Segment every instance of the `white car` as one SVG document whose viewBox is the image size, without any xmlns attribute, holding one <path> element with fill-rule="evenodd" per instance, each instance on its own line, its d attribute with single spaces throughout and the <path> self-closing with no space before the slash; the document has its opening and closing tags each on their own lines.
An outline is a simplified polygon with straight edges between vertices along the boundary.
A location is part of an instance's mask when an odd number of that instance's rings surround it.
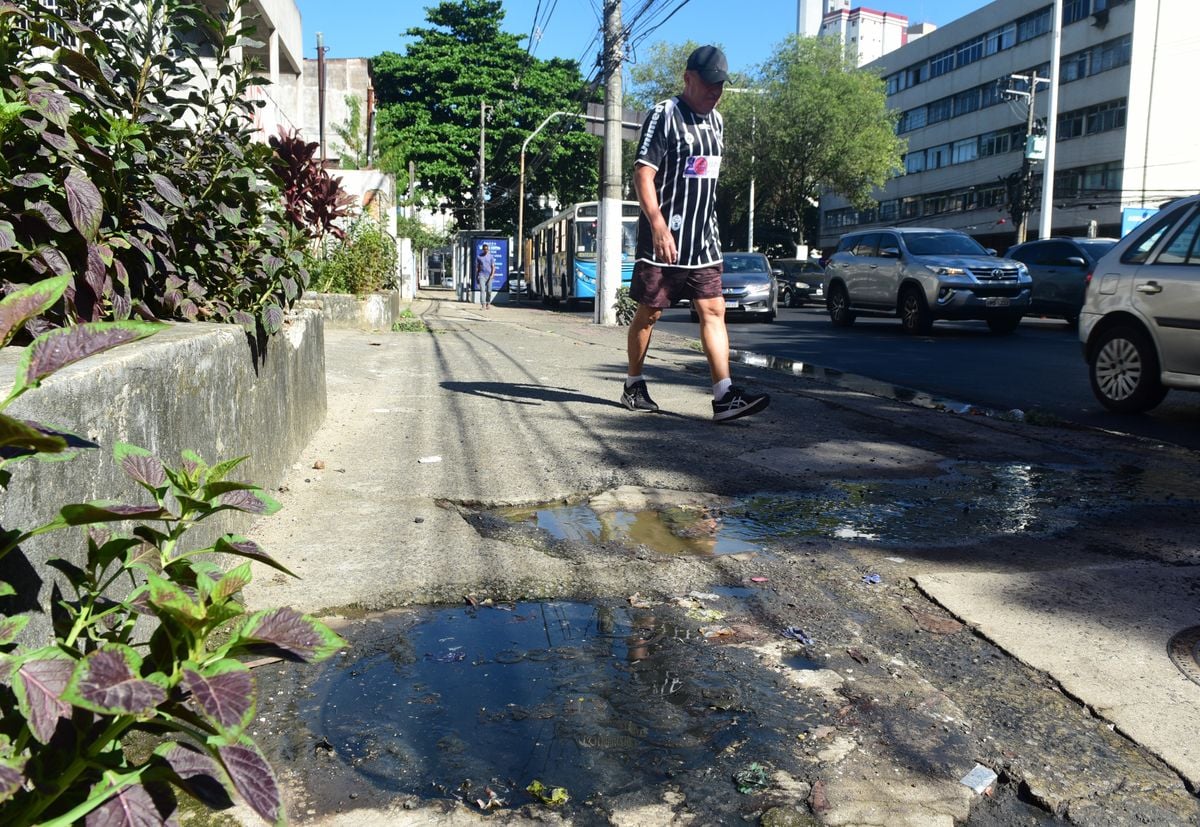
<svg viewBox="0 0 1200 827">
<path fill-rule="evenodd" d="M 1119 241 L 1114 248 L 1100 259 L 1089 282 L 1080 316 L 1079 332 L 1094 394 L 1105 407 L 1119 413 L 1139 413 L 1159 405 L 1170 388 L 1200 390 L 1200 194 L 1173 201 Z"/>
</svg>

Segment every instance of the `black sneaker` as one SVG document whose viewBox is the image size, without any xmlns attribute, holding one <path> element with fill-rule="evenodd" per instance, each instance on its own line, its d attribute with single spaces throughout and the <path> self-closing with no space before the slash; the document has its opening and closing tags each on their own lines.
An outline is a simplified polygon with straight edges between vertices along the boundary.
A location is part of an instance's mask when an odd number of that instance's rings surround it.
<svg viewBox="0 0 1200 827">
<path fill-rule="evenodd" d="M 621 399 L 622 404 L 631 411 L 658 412 L 660 407 L 649 396 L 645 381 L 639 381 L 624 388 Z"/>
<path fill-rule="evenodd" d="M 714 421 L 721 422 L 730 420 L 755 413 L 764 409 L 768 406 L 770 399 L 769 394 L 753 394 L 737 386 L 732 386 L 722 399 L 712 403 Z"/>
</svg>

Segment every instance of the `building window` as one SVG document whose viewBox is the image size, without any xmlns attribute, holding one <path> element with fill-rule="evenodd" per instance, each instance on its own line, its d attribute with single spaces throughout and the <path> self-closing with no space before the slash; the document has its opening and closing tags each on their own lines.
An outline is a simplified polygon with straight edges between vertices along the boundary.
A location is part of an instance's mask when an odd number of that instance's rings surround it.
<svg viewBox="0 0 1200 827">
<path fill-rule="evenodd" d="M 920 200 L 916 197 L 905 197 L 900 200 L 900 217 L 903 219 L 910 219 L 919 216 L 920 212 Z"/>
<path fill-rule="evenodd" d="M 1129 64 L 1131 60 L 1131 35 L 1127 35 L 1121 38 L 1103 43 L 1092 49 L 1090 73 L 1092 75 L 1125 65 Z"/>
<path fill-rule="evenodd" d="M 1123 168 L 1120 161 L 1115 161 L 1102 164 L 1092 165 L 1082 168 L 1082 185 L 1084 189 L 1094 191 L 1121 191 L 1123 187 Z"/>
<path fill-rule="evenodd" d="M 953 113 L 953 105 L 952 98 L 945 98 L 934 101 L 928 105 L 928 124 L 934 124 L 949 119 Z"/>
<path fill-rule="evenodd" d="M 928 78 L 928 63 L 917 64 L 904 70 L 904 75 L 903 88 L 908 88 L 919 84 Z"/>
<path fill-rule="evenodd" d="M 1002 94 L 1003 88 L 1000 81 L 996 81 L 979 87 L 981 97 L 980 108 L 986 108 L 1001 103 L 1003 100 Z"/>
<path fill-rule="evenodd" d="M 1086 133 L 1090 135 L 1125 127 L 1126 121 L 1126 100 L 1122 99 L 1090 107 L 1086 111 Z"/>
<path fill-rule="evenodd" d="M 944 51 L 931 57 L 929 63 L 929 77 L 937 77 L 952 71 L 955 67 L 955 51 L 953 48 Z"/>
<path fill-rule="evenodd" d="M 980 36 L 964 42 L 957 47 L 955 63 L 957 67 L 961 67 L 981 59 L 984 55 L 984 37 Z"/>
<path fill-rule="evenodd" d="M 980 109 L 980 89 L 976 87 L 954 95 L 953 104 L 953 115 L 957 117 Z"/>
<path fill-rule="evenodd" d="M 926 170 L 932 170 L 947 166 L 950 164 L 952 145 L 948 143 L 929 148 L 926 152 Z"/>
<path fill-rule="evenodd" d="M 1011 48 L 1016 44 L 1016 22 L 1011 22 L 1001 27 L 990 31 L 985 37 L 985 54 L 990 55 Z"/>
<path fill-rule="evenodd" d="M 1010 148 L 1010 134 L 1009 130 L 1001 130 L 987 133 L 979 137 L 979 155 L 983 157 L 988 157 L 1007 153 Z"/>
<path fill-rule="evenodd" d="M 926 126 L 927 111 L 925 106 L 920 106 L 902 113 L 898 122 L 897 129 L 897 134 L 902 134 Z"/>
<path fill-rule="evenodd" d="M 887 76 L 886 83 L 886 95 L 890 96 L 900 91 L 900 74 L 899 73 Z"/>
<path fill-rule="evenodd" d="M 1058 118 L 1057 133 L 1057 141 L 1063 141 L 1082 136 L 1084 132 L 1084 110 L 1075 110 L 1060 114 Z"/>
<path fill-rule="evenodd" d="M 1048 6 L 1040 10 L 1024 16 L 1016 20 L 1017 34 L 1017 43 L 1025 42 L 1049 32 L 1051 28 L 1052 7 Z"/>
<path fill-rule="evenodd" d="M 979 140 L 975 137 L 956 141 L 953 146 L 953 163 L 958 164 L 976 160 L 979 156 Z"/>
<path fill-rule="evenodd" d="M 881 222 L 891 222 L 896 220 L 898 213 L 899 202 L 895 200 L 880 202 L 878 209 L 878 217 Z"/>
<path fill-rule="evenodd" d="M 1064 0 L 1063 5 L 1063 24 L 1064 26 L 1087 17 L 1090 13 L 1091 0 Z"/>
<path fill-rule="evenodd" d="M 925 168 L 925 152 L 924 150 L 907 153 L 905 160 L 905 171 L 909 174 L 923 172 Z"/>
<path fill-rule="evenodd" d="M 1088 69 L 1090 50 L 1086 50 L 1066 56 L 1061 61 L 1060 83 L 1067 83 L 1085 77 L 1088 73 Z"/>
</svg>

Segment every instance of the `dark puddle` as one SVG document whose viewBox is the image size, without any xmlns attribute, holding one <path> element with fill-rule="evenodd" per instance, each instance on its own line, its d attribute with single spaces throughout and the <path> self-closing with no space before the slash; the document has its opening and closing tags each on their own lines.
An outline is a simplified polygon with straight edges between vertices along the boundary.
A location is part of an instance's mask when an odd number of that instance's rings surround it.
<svg viewBox="0 0 1200 827">
<path fill-rule="evenodd" d="M 1047 536 L 1072 528 L 1083 515 L 1111 512 L 1137 505 L 1186 502 L 1192 499 L 1194 482 L 1148 474 L 1136 468 L 1090 469 L 1068 467 L 948 462 L 937 477 L 914 480 L 831 481 L 818 491 L 761 494 L 739 498 L 718 507 L 685 506 L 637 511 L 599 511 L 584 503 L 501 510 L 497 513 L 510 521 L 533 523 L 557 538 L 587 542 L 627 541 L 665 553 L 723 554 L 762 549 L 765 543 L 788 538 L 818 538 L 852 540 L 890 546 L 946 546 L 973 543 L 986 536 L 1018 535 Z"/>
<path fill-rule="evenodd" d="M 549 788 L 564 787 L 572 798 L 566 810 L 584 818 L 607 798 L 646 789 L 669 779 L 684 790 L 691 804 L 730 814 L 743 805 L 731 785 L 732 773 L 751 760 L 799 774 L 789 741 L 818 715 L 777 684 L 780 676 L 759 666 L 753 652 L 705 640 L 677 607 L 633 608 L 626 605 L 552 602 L 398 612 L 364 620 L 343 631 L 351 646 L 338 662 L 319 670 L 261 670 L 261 724 L 269 756 L 287 765 L 313 757 L 322 768 L 302 780 L 318 811 L 381 803 L 397 795 L 460 799 L 475 809 L 493 793 L 511 807 L 533 802 L 526 789 L 535 779 Z"/>
</svg>

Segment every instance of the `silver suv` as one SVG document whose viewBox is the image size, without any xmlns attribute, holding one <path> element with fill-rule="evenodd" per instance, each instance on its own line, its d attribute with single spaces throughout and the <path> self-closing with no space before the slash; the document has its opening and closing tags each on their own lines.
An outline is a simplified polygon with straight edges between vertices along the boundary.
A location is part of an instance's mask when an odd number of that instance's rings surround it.
<svg viewBox="0 0 1200 827">
<path fill-rule="evenodd" d="M 1087 289 L 1080 317 L 1079 332 L 1094 394 L 1105 407 L 1120 414 L 1147 411 L 1160 403 L 1170 388 L 1200 390 L 1200 194 L 1173 202 L 1125 236 L 1097 264 Z"/>
<path fill-rule="evenodd" d="M 936 319 L 984 319 L 994 333 L 1012 333 L 1030 304 L 1032 282 L 1024 263 L 999 258 L 962 231 L 927 228 L 880 228 L 851 233 L 843 236 L 826 267 L 824 287 L 828 312 L 834 326 L 850 326 L 858 314 L 899 316 L 907 333 L 927 334 Z"/>
</svg>

